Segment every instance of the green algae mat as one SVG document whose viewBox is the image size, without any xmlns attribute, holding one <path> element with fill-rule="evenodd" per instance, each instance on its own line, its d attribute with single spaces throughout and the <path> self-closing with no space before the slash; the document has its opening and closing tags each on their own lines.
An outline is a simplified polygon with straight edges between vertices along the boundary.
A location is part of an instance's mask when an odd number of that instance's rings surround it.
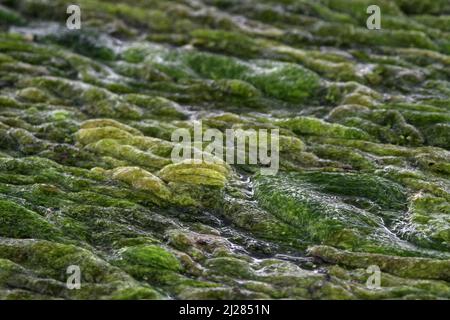
<svg viewBox="0 0 450 320">
<path fill-rule="evenodd" d="M 77 0 L 81 12 L 80 29 L 68 28 L 68 0 L 0 0 L 0 299 L 450 299 L 450 1 L 446 0 L 118 0 Z M 192 132 L 200 120 L 203 130 L 279 130 L 279 171 L 273 175 L 263 174 L 264 164 L 199 163 L 194 161 L 172 162 L 173 131 Z M 368 6 L 378 5 L 381 12 L 381 30 L 368 30 Z"/>
</svg>

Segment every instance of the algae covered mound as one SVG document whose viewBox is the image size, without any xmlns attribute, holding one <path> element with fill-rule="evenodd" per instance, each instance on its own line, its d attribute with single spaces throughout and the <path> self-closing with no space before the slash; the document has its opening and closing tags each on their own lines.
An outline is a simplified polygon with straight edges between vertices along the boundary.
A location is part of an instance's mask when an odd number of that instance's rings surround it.
<svg viewBox="0 0 450 320">
<path fill-rule="evenodd" d="M 425 299 L 450 299 L 450 2 L 446 0 L 396 1 L 378 0 L 204 0 L 198 1 L 80 0 L 81 29 L 70 30 L 66 27 L 68 0 L 0 0 L 0 299 Z M 171 155 L 178 142 L 171 139 L 176 129 L 191 133 L 200 119 L 205 129 L 279 129 L 279 172 L 275 175 L 262 175 L 263 164 L 236 165 L 221 161 L 207 163 L 190 160 L 174 163 Z M 367 7 L 376 3 L 381 9 L 381 30 L 366 29 Z M 73 267 L 80 271 L 81 288 L 70 287 Z M 375 268 L 380 270 L 380 282 L 376 288 L 369 282 Z"/>
</svg>

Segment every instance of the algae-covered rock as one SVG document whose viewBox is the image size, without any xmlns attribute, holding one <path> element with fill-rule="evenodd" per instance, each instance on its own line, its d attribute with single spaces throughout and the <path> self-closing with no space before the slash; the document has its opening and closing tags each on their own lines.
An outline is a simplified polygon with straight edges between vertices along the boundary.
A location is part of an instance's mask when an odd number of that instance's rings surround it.
<svg viewBox="0 0 450 320">
<path fill-rule="evenodd" d="M 300 229 L 306 242 L 316 242 L 355 250 L 366 249 L 364 250 L 383 252 L 407 250 L 409 246 L 387 229 L 390 222 L 405 209 L 406 197 L 401 187 L 387 180 L 366 174 L 311 172 L 312 173 L 280 175 L 276 177 L 258 177 L 255 184 L 256 198 L 263 207 L 283 221 Z"/>
<path fill-rule="evenodd" d="M 6 200 L 0 200 L 1 224 L 0 233 L 2 237 L 16 238 L 20 239 L 24 238 L 47 239 L 52 239 L 58 236 L 58 230 L 42 217 L 38 214 L 25 208 L 14 202 Z"/>
<path fill-rule="evenodd" d="M 171 194 L 169 190 L 165 185 L 159 178 L 152 174 L 138 167 L 119 167 L 112 170 L 111 174 L 113 179 L 119 180 L 127 183 L 131 185 L 136 189 L 145 190 L 153 193 L 157 196 L 163 199 L 168 200 Z"/>
<path fill-rule="evenodd" d="M 401 277 L 421 279 L 449 280 L 450 260 L 438 260 L 422 258 L 400 257 L 382 255 L 378 254 L 352 253 L 339 250 L 331 247 L 322 246 L 318 246 L 308 249 L 309 254 L 313 256 L 318 257 L 329 263 L 335 263 L 354 268 L 366 268 L 372 265 L 376 265 L 382 270 Z"/>
<path fill-rule="evenodd" d="M 159 176 L 164 180 L 168 182 L 178 182 L 211 186 L 222 187 L 225 185 L 229 171 L 228 167 L 223 164 L 209 163 L 201 161 L 191 160 L 187 160 L 179 163 L 167 165 L 159 172 Z"/>
<path fill-rule="evenodd" d="M 143 1 L 77 0 L 81 10 L 81 29 L 69 30 L 66 23 L 68 0 L 8 0 L 0 4 L 0 299 L 450 299 L 450 182 L 450 5 L 448 0 L 379 0 L 225 1 L 205 0 Z M 381 8 L 381 30 L 367 29 L 368 7 L 375 4 Z M 370 270 L 381 270 L 381 281 L 376 289 L 368 285 Z M 69 290 L 67 283 L 79 267 L 81 289 Z M 258 144 L 256 164 L 248 153 Z"/>
<path fill-rule="evenodd" d="M 6 266 L 10 276 L 1 277 L 3 284 L 8 282 L 13 286 L 22 283 L 21 287 L 32 292 L 39 292 L 50 297 L 69 298 L 78 298 L 109 297 L 127 288 L 133 287 L 133 278 L 86 250 L 72 245 L 66 245 L 53 242 L 33 240 L 13 240 L 3 239 L 0 244 L 0 253 L 2 264 Z M 78 291 L 70 291 L 66 285 L 66 273 L 68 266 L 77 265 L 82 271 L 82 279 L 85 285 Z M 159 295 L 153 291 L 153 298 Z M 152 289 L 148 288 L 147 293 Z M 30 277 L 30 273 L 35 275 Z"/>
<path fill-rule="evenodd" d="M 175 257 L 163 249 L 157 246 L 137 246 L 135 247 L 130 247 L 123 251 L 122 255 L 125 261 L 131 264 L 141 265 L 144 267 L 152 268 L 158 270 L 163 270 L 178 271 L 181 269 L 181 265 Z"/>
</svg>

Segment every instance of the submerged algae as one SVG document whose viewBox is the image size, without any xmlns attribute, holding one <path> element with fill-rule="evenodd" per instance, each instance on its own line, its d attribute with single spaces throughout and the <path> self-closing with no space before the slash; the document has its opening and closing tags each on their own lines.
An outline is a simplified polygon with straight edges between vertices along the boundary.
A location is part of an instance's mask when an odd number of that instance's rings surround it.
<svg viewBox="0 0 450 320">
<path fill-rule="evenodd" d="M 61 19 L 68 1 L 17 0 L 0 5 L 0 245 L 0 299 L 63 299 L 267 299 L 389 299 L 450 298 L 448 258 L 450 254 L 449 190 L 449 89 L 450 41 L 448 24 L 450 8 L 446 1 L 378 1 L 383 13 L 383 30 L 373 32 L 365 28 L 367 0 L 241 1 L 115 1 L 81 0 L 83 32 L 66 30 Z M 196 119 L 215 129 L 280 129 L 280 173 L 276 176 L 260 176 L 260 166 L 195 163 L 191 162 L 171 163 L 172 132 L 180 127 L 191 130 Z M 67 266 L 80 265 L 82 273 L 82 290 L 68 290 L 65 285 Z M 366 288 L 366 267 L 374 263 L 383 271 L 380 290 Z"/>
</svg>

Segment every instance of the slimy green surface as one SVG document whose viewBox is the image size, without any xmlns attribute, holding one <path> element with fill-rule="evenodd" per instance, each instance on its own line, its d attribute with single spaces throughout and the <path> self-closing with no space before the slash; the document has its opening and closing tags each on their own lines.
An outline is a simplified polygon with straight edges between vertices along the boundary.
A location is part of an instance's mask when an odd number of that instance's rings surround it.
<svg viewBox="0 0 450 320">
<path fill-rule="evenodd" d="M 175 0 L 78 0 L 82 14 L 82 30 L 66 29 L 68 0 L 0 0 L 0 299 L 450 299 L 450 2 L 446 0 L 261 0 Z M 172 131 L 182 128 L 192 131 L 196 120 L 201 120 L 205 129 L 280 129 L 280 170 L 276 176 L 261 175 L 261 165 L 208 164 L 191 162 L 172 163 Z M 382 14 L 382 30 L 366 29 L 367 6 L 379 4 Z M 81 289 L 70 290 L 66 284 L 68 266 L 81 267 Z M 370 265 L 381 269 L 381 287 L 374 289 L 367 286 Z"/>
</svg>

